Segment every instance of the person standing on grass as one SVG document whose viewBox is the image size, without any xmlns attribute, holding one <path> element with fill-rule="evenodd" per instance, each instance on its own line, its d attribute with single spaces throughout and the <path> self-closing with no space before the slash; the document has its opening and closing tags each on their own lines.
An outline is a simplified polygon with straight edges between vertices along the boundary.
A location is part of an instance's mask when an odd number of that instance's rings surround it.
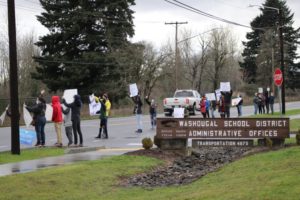
<svg viewBox="0 0 300 200">
<path fill-rule="evenodd" d="M 223 92 L 222 90 L 221 94 L 224 95 L 224 100 L 225 106 L 224 104 L 225 108 L 225 114 L 226 118 L 230 118 L 230 111 L 231 101 L 233 92 L 231 89 L 230 92 Z"/>
<path fill-rule="evenodd" d="M 34 115 L 32 124 L 35 128 L 37 139 L 37 143 L 34 145 L 40 147 L 44 147 L 45 145 L 45 134 L 44 130 L 46 123 L 45 113 L 46 109 L 46 103 L 45 99 L 41 96 L 40 96 L 37 98 L 36 105 L 32 106 L 26 106 L 26 109 Z"/>
<path fill-rule="evenodd" d="M 152 99 L 150 103 L 149 98 L 147 95 L 145 98 L 146 103 L 149 105 L 149 110 L 151 122 L 151 127 L 152 131 L 156 126 L 156 122 L 157 110 L 157 105 L 154 99 Z"/>
<path fill-rule="evenodd" d="M 137 130 L 134 132 L 138 133 L 142 133 L 142 108 L 143 104 L 141 100 L 140 94 L 139 94 L 136 96 L 132 97 L 132 99 L 135 104 L 133 113 L 136 115 L 137 125 Z"/>
<path fill-rule="evenodd" d="M 61 108 L 64 115 L 64 120 L 65 132 L 68 139 L 68 147 L 72 145 L 73 143 L 72 128 L 71 113 L 71 109 L 67 107 L 65 110 L 63 107 Z"/>
<path fill-rule="evenodd" d="M 54 145 L 58 147 L 62 147 L 63 146 L 62 141 L 62 137 L 61 128 L 63 119 L 62 116 L 62 111 L 61 107 L 60 100 L 59 96 L 52 96 L 52 105 L 53 111 L 52 118 L 52 122 L 54 122 L 55 131 L 57 136 L 57 141 Z"/>
<path fill-rule="evenodd" d="M 74 145 L 78 146 L 77 145 L 78 141 L 77 134 L 79 137 L 79 147 L 83 147 L 83 138 L 81 130 L 80 119 L 80 112 L 82 105 L 82 103 L 80 95 L 74 95 L 74 102 L 69 104 L 67 103 L 66 102 L 64 98 L 63 100 L 63 104 L 67 107 L 71 108 L 71 117 L 73 130 L 74 138 Z"/>
<path fill-rule="evenodd" d="M 272 91 L 269 97 L 269 104 L 272 116 L 274 113 L 274 105 L 275 97 L 273 92 Z"/>
</svg>

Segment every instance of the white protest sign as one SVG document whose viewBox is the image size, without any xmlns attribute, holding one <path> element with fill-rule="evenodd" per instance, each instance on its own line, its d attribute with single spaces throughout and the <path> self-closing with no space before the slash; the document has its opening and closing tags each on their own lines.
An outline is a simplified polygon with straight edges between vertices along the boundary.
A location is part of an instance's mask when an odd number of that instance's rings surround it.
<svg viewBox="0 0 300 200">
<path fill-rule="evenodd" d="M 184 108 L 174 108 L 174 112 L 173 115 L 174 113 L 174 118 L 184 118 Z"/>
<path fill-rule="evenodd" d="M 6 115 L 6 110 L 1 114 L 0 119 L 1 127 L 3 125 Z"/>
<path fill-rule="evenodd" d="M 23 114 L 24 120 L 26 127 L 29 127 L 33 119 L 32 118 L 32 117 L 29 112 L 26 108 L 25 104 L 23 104 Z"/>
<path fill-rule="evenodd" d="M 74 95 L 77 95 L 78 94 L 78 90 L 76 89 L 66 89 L 68 90 L 64 90 L 63 98 L 65 99 L 66 103 L 71 104 L 69 103 L 73 103 L 74 99 Z"/>
<path fill-rule="evenodd" d="M 138 91 L 137 84 L 135 83 L 133 84 L 131 84 L 129 85 L 130 97 L 133 97 L 138 95 Z"/>
<path fill-rule="evenodd" d="M 221 94 L 220 89 L 219 89 L 215 90 L 215 92 L 217 101 L 219 101 L 221 97 Z"/>
<path fill-rule="evenodd" d="M 95 97 L 94 94 L 90 95 L 89 98 L 90 102 L 94 102 L 95 101 Z"/>
<path fill-rule="evenodd" d="M 216 96 L 215 93 L 209 93 L 205 94 L 205 95 L 207 99 L 207 100 L 211 101 L 215 101 L 216 100 Z"/>
<path fill-rule="evenodd" d="M 220 85 L 220 91 L 226 92 L 230 92 L 231 90 L 230 82 L 221 82 Z"/>
<path fill-rule="evenodd" d="M 46 104 L 46 109 L 45 116 L 47 121 L 52 121 L 53 109 L 51 105 L 50 104 Z"/>
<path fill-rule="evenodd" d="M 232 99 L 232 106 L 234 106 L 238 105 L 238 103 L 243 99 L 239 97 L 237 98 Z"/>
<path fill-rule="evenodd" d="M 99 115 L 97 113 L 101 108 L 101 103 L 96 103 L 94 100 L 93 102 L 89 104 L 89 111 L 91 116 L 95 115 Z"/>
<path fill-rule="evenodd" d="M 263 93 L 263 88 L 259 87 L 261 88 L 258 88 L 258 93 Z"/>
</svg>

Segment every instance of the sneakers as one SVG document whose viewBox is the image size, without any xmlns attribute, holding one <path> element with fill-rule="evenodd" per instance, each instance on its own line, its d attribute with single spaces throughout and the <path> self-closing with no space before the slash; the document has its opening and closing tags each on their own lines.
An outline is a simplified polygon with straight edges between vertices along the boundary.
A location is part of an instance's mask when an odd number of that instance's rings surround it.
<svg viewBox="0 0 300 200">
<path fill-rule="evenodd" d="M 96 139 L 101 139 L 101 136 L 97 136 L 97 137 L 94 138 Z"/>
</svg>

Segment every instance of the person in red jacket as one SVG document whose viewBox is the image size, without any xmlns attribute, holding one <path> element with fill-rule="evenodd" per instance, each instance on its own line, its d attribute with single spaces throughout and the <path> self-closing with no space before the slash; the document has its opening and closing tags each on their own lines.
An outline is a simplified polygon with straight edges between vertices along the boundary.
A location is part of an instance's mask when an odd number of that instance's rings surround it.
<svg viewBox="0 0 300 200">
<path fill-rule="evenodd" d="M 62 111 L 61 107 L 60 100 L 59 96 L 52 96 L 52 103 L 53 111 L 52 120 L 54 123 L 55 129 L 57 136 L 57 143 L 55 143 L 55 146 L 60 147 L 64 146 L 63 145 L 62 143 L 62 139 L 61 128 L 63 119 L 62 116 Z"/>
<path fill-rule="evenodd" d="M 203 116 L 203 118 L 206 118 L 207 114 L 206 103 L 206 99 L 205 95 L 203 95 L 200 102 L 200 110 Z"/>
</svg>

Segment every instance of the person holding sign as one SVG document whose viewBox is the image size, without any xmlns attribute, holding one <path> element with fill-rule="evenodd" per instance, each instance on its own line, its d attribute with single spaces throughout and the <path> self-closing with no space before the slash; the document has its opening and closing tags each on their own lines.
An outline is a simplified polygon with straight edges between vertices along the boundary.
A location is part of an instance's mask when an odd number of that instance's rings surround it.
<svg viewBox="0 0 300 200">
<path fill-rule="evenodd" d="M 230 111 L 231 103 L 232 95 L 233 91 L 231 89 L 230 92 L 227 92 L 221 91 L 221 94 L 224 95 L 225 112 L 225 116 L 226 118 L 230 118 Z"/>
<path fill-rule="evenodd" d="M 133 113 L 136 115 L 137 124 L 137 128 L 136 133 L 142 133 L 142 123 L 141 119 L 142 115 L 142 106 L 143 104 L 140 97 L 139 93 L 137 94 L 139 95 L 132 97 L 132 99 L 135 104 Z"/>
<path fill-rule="evenodd" d="M 156 120 L 157 110 L 156 112 L 157 108 L 157 105 L 154 99 L 152 99 L 150 103 L 149 99 L 147 95 L 145 98 L 146 103 L 149 105 L 149 110 L 151 121 L 151 129 L 154 129 L 156 126 Z"/>
<path fill-rule="evenodd" d="M 65 132 L 68 139 L 68 147 L 72 145 L 73 144 L 72 127 L 71 114 L 71 110 L 70 108 L 66 108 L 64 109 L 63 107 L 61 108 L 64 115 L 64 122 Z"/>
<path fill-rule="evenodd" d="M 32 124 L 36 127 L 35 128 L 37 139 L 37 143 L 34 145 L 40 147 L 44 147 L 45 143 L 45 134 L 44 130 L 46 122 L 45 114 L 46 108 L 46 102 L 42 96 L 39 96 L 37 99 L 36 105 L 32 106 L 33 107 L 27 106 L 26 105 L 26 109 L 30 112 L 32 112 L 34 116 Z"/>
<path fill-rule="evenodd" d="M 98 139 L 101 139 L 102 137 L 102 129 L 103 131 L 105 140 L 106 139 L 108 139 L 107 126 L 107 114 L 106 103 L 106 99 L 99 99 L 100 104 L 101 102 L 101 107 L 99 111 L 97 111 L 97 114 L 100 114 L 99 119 L 100 117 L 100 124 L 99 133 L 97 137 L 94 138 Z"/>
<path fill-rule="evenodd" d="M 83 147 L 83 138 L 81 130 L 80 119 L 80 112 L 82 105 L 82 103 L 80 95 L 74 95 L 74 100 L 73 102 L 68 104 L 64 98 L 63 99 L 63 104 L 67 107 L 71 108 L 72 115 L 71 116 L 73 130 L 74 138 L 74 143 L 77 147 L 78 140 L 77 133 L 79 137 L 79 147 Z"/>
<path fill-rule="evenodd" d="M 242 95 L 238 95 L 238 99 L 239 97 L 240 99 L 237 105 L 236 105 L 238 113 L 238 117 L 241 117 L 242 115 L 242 108 L 243 102 Z"/>
<path fill-rule="evenodd" d="M 52 117 L 52 122 L 54 122 L 55 131 L 57 136 L 57 141 L 54 145 L 58 147 L 62 147 L 63 146 L 62 141 L 61 127 L 63 119 L 62 118 L 62 111 L 61 107 L 60 100 L 59 96 L 52 96 L 52 106 L 53 110 Z"/>
</svg>

